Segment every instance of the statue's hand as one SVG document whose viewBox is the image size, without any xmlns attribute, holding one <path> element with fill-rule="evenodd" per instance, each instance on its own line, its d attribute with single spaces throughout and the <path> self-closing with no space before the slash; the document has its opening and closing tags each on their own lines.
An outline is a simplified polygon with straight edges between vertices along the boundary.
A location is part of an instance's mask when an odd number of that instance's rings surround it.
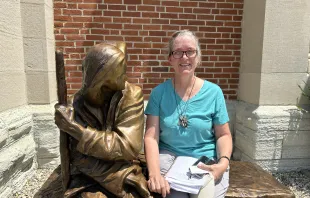
<svg viewBox="0 0 310 198">
<path fill-rule="evenodd" d="M 67 107 L 67 106 L 56 104 L 55 107 L 55 123 L 58 127 L 61 130 L 70 134 L 76 132 L 78 129 L 77 123 L 74 120 L 74 111 L 71 105 Z"/>
</svg>

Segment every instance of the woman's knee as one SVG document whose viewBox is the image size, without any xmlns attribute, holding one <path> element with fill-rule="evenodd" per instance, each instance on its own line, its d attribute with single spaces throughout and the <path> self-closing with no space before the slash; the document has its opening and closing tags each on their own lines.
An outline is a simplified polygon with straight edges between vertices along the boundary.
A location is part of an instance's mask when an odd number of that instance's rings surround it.
<svg viewBox="0 0 310 198">
<path fill-rule="evenodd" d="M 209 182 L 207 182 L 205 186 L 200 190 L 199 194 L 195 195 L 191 194 L 190 197 L 191 198 L 213 198 L 215 193 L 214 194 L 215 188 L 214 180 L 213 177 L 210 181 L 208 178 Z M 208 177 L 210 176 L 205 176 Z"/>
<path fill-rule="evenodd" d="M 217 198 L 224 198 L 229 186 L 229 170 L 227 170 L 223 175 L 221 179 L 216 183 L 215 188 L 215 192 L 214 197 Z"/>
</svg>

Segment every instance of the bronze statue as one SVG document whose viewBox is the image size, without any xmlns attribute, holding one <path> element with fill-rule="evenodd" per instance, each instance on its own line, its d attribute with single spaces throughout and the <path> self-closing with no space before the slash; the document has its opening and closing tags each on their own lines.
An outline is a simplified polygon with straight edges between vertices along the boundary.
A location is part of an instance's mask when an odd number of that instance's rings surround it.
<svg viewBox="0 0 310 198">
<path fill-rule="evenodd" d="M 83 62 L 83 82 L 82 87 L 75 95 L 68 99 L 68 105 L 56 105 L 55 122 L 60 129 L 68 134 L 68 147 L 69 159 L 62 156 L 62 163 L 69 164 L 68 168 L 62 171 L 62 177 L 67 178 L 68 186 L 64 182 L 65 192 L 64 197 L 150 197 L 146 181 L 139 165 L 138 156 L 142 148 L 144 124 L 143 103 L 143 95 L 140 87 L 131 84 L 126 81 L 126 46 L 124 42 L 109 42 L 96 45 L 90 49 Z"/>
</svg>

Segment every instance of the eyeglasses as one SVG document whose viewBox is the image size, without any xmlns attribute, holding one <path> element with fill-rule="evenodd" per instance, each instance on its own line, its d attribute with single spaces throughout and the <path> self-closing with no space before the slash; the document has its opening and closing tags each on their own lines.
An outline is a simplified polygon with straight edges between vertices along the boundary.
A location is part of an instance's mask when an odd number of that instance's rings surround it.
<svg viewBox="0 0 310 198">
<path fill-rule="evenodd" d="M 171 53 L 174 58 L 178 59 L 182 58 L 184 54 L 189 58 L 191 58 L 196 57 L 197 53 L 197 50 L 190 50 L 186 51 L 172 51 Z"/>
</svg>

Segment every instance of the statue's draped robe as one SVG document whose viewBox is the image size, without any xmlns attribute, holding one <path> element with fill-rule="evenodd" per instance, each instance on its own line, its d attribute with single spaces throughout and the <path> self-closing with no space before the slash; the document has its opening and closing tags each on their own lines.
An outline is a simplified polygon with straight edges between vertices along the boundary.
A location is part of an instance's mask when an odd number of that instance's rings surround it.
<svg viewBox="0 0 310 198">
<path fill-rule="evenodd" d="M 70 146 L 71 182 L 65 195 L 67 198 L 79 193 L 76 191 L 85 191 L 95 183 L 90 182 L 83 184 L 73 180 L 82 178 L 96 181 L 103 188 L 118 197 L 150 197 L 145 178 L 142 173 L 137 158 L 142 148 L 144 125 L 143 102 L 142 89 L 127 82 L 126 81 L 124 90 L 116 92 L 109 103 L 105 104 L 102 108 L 95 108 L 88 104 L 79 92 L 72 97 L 68 105 L 73 105 L 75 121 L 85 128 L 83 132 L 83 136 L 79 142 L 73 138 L 70 138 Z"/>
</svg>

